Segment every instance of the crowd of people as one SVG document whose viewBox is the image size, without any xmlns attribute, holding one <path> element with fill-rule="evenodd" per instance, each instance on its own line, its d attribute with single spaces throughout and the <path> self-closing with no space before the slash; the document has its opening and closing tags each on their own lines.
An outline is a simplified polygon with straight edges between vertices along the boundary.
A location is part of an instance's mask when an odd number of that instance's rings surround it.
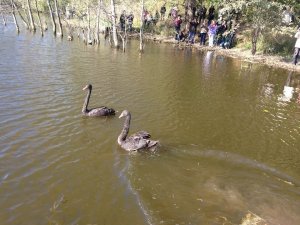
<svg viewBox="0 0 300 225">
<path fill-rule="evenodd" d="M 132 12 L 129 13 L 129 15 L 126 15 L 126 11 L 124 9 L 120 16 L 119 20 L 120 24 L 120 28 L 122 32 L 123 31 L 125 30 L 126 22 L 127 20 L 128 30 L 131 32 L 133 28 L 133 24 L 134 16 Z"/>
<path fill-rule="evenodd" d="M 230 20 L 228 21 L 221 19 L 215 20 L 215 10 L 214 6 L 210 6 L 208 10 L 203 4 L 198 7 L 192 7 L 192 15 L 188 21 L 186 14 L 184 19 L 179 14 L 179 10 L 177 6 L 172 6 L 167 14 L 167 9 L 165 4 L 163 4 L 160 9 L 160 11 L 156 10 L 154 15 L 146 9 L 144 9 L 143 16 L 143 24 L 146 29 L 152 25 L 156 25 L 157 21 L 164 21 L 168 18 L 174 25 L 176 34 L 175 35 L 175 39 L 178 41 L 185 41 L 188 43 L 193 44 L 195 43 L 195 39 L 198 35 L 200 45 L 206 45 L 208 39 L 208 46 L 213 47 L 211 46 L 219 45 L 225 48 L 231 48 L 233 44 L 233 40 L 235 35 L 235 29 L 232 29 Z M 127 16 L 125 10 L 121 13 L 119 20 L 120 28 L 123 32 L 125 30 L 125 26 L 129 28 L 126 30 L 132 31 L 132 27 L 134 16 L 132 12 Z M 185 24 L 184 28 L 181 24 Z"/>
<path fill-rule="evenodd" d="M 231 20 L 224 20 L 220 14 L 219 19 L 215 19 L 215 10 L 214 6 L 210 6 L 207 15 L 207 10 L 205 6 L 202 5 L 197 8 L 193 6 L 192 11 L 191 19 L 185 23 L 185 27 L 180 27 L 183 23 L 182 16 L 178 14 L 174 20 L 175 33 L 176 31 L 175 39 L 179 42 L 186 42 L 191 44 L 195 44 L 195 37 L 199 36 L 198 37 L 200 45 L 205 46 L 208 39 L 208 46 L 211 47 L 218 45 L 224 48 L 231 48 L 233 45 L 233 41 L 235 36 L 235 32 L 238 26 L 232 27 Z"/>
<path fill-rule="evenodd" d="M 155 11 L 154 15 L 146 9 L 143 11 L 143 21 L 145 28 L 149 28 L 150 25 L 155 25 L 159 21 L 165 21 L 168 17 L 175 29 L 175 40 L 179 42 L 185 42 L 193 45 L 197 40 L 200 46 L 204 46 L 208 45 L 209 47 L 220 46 L 227 49 L 233 47 L 237 27 L 238 29 L 238 24 L 232 24 L 233 18 L 235 22 L 239 20 L 239 13 L 234 10 L 228 14 L 230 16 L 224 19 L 222 12 L 217 13 L 213 5 L 210 6 L 208 10 L 203 4 L 196 7 L 191 7 L 191 11 L 188 16 L 186 11 L 184 17 L 179 13 L 178 7 L 174 6 L 167 12 L 166 4 L 163 4 L 160 9 Z M 127 16 L 124 10 L 120 16 L 119 22 L 121 31 L 124 31 L 126 26 L 130 32 L 133 31 L 133 24 L 134 16 L 131 11 Z M 292 9 L 284 6 L 282 14 L 282 23 L 287 26 L 295 22 L 295 17 Z M 295 37 L 297 39 L 292 63 L 296 65 L 300 56 L 300 24 Z M 216 18 L 216 14 L 218 14 L 218 18 Z M 198 37 L 196 41 L 196 37 Z"/>
</svg>

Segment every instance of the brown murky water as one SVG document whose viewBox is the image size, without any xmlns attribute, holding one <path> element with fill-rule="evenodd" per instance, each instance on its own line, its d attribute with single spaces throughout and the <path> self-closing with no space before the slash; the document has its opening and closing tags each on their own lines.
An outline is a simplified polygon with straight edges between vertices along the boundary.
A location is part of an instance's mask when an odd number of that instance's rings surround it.
<svg viewBox="0 0 300 225">
<path fill-rule="evenodd" d="M 287 80 L 289 72 L 258 65 L 249 65 L 238 60 L 215 55 L 213 52 L 201 53 L 188 49 L 182 50 L 170 45 L 146 43 L 146 53 L 141 57 L 137 54 L 138 42 L 130 42 L 126 53 L 114 51 L 102 42 L 99 48 L 84 45 L 77 40 L 70 42 L 53 38 L 49 31 L 44 38 L 24 32 L 16 37 L 13 26 L 0 27 L 0 128 L 0 220 L 2 225 L 55 224 L 98 224 L 130 225 L 157 224 L 241 224 L 243 218 L 250 212 L 264 219 L 267 224 L 298 225 L 300 220 L 300 106 L 297 102 L 300 74 L 290 74 L 291 79 Z M 155 139 L 159 139 L 162 145 L 158 152 L 129 154 L 118 147 L 116 140 L 124 122 L 117 117 L 124 108 L 132 113 L 132 132 L 142 129 L 149 131 Z M 81 90 L 88 82 L 94 86 L 90 106 L 106 105 L 118 110 L 117 116 L 110 118 L 85 118 L 81 116 L 81 109 L 86 93 Z M 284 85 L 292 87 L 284 90 Z"/>
</svg>

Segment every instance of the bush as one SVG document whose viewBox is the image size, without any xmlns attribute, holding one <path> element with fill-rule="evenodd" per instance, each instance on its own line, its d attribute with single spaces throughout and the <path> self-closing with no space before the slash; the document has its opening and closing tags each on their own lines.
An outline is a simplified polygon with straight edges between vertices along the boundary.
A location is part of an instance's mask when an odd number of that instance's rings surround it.
<svg viewBox="0 0 300 225">
<path fill-rule="evenodd" d="M 296 41 L 294 37 L 296 30 L 296 28 L 292 27 L 281 27 L 277 28 L 274 28 L 264 32 L 259 38 L 257 44 L 257 51 L 267 54 L 273 55 L 276 54 L 283 56 L 289 56 L 293 54 L 295 42 Z M 237 45 L 237 47 L 250 50 L 252 46 L 251 39 L 251 30 L 247 29 L 237 36 L 238 47 Z"/>
<path fill-rule="evenodd" d="M 156 34 L 164 36 L 170 36 L 175 35 L 175 32 L 174 27 L 171 21 L 167 20 L 168 21 L 158 21 L 154 27 L 153 27 L 155 34 Z"/>
<path fill-rule="evenodd" d="M 258 50 L 263 52 L 265 54 L 278 54 L 284 56 L 292 54 L 294 48 L 295 40 L 294 36 L 295 30 L 294 28 L 288 27 L 281 27 L 279 31 L 279 29 L 275 29 L 273 28 L 270 32 L 266 33 L 263 34 L 259 41 L 258 46 Z"/>
</svg>

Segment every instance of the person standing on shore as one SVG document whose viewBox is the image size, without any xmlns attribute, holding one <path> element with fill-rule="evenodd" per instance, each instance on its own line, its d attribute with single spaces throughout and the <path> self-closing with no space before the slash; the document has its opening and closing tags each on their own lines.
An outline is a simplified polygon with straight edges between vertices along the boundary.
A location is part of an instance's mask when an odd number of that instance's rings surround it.
<svg viewBox="0 0 300 225">
<path fill-rule="evenodd" d="M 119 18 L 120 22 L 120 26 L 122 31 L 126 30 L 125 29 L 126 16 L 125 13 L 126 13 L 124 9 L 121 15 L 120 16 L 120 20 Z"/>
<path fill-rule="evenodd" d="M 209 47 L 213 47 L 214 46 L 214 42 L 217 31 L 217 27 L 215 22 L 216 21 L 212 20 L 210 25 L 208 27 L 209 43 Z"/>
<path fill-rule="evenodd" d="M 296 65 L 298 60 L 298 57 L 300 57 L 300 25 L 298 25 L 298 29 L 295 35 L 295 38 L 297 38 L 295 45 L 295 47 L 293 59 L 293 64 Z"/>
<path fill-rule="evenodd" d="M 188 23 L 190 23 L 189 26 L 189 30 L 188 41 L 190 44 L 194 44 L 194 40 L 198 24 L 199 24 L 196 19 L 195 17 L 194 19 L 191 19 L 193 20 Z"/>
<path fill-rule="evenodd" d="M 208 29 L 206 20 L 204 20 L 200 28 L 200 36 L 199 34 L 200 40 L 200 45 L 205 45 L 206 37 L 206 36 Z"/>
<path fill-rule="evenodd" d="M 132 33 L 132 28 L 134 16 L 132 12 L 130 12 L 130 13 L 127 17 L 128 25 L 130 33 L 131 31 Z"/>
<path fill-rule="evenodd" d="M 181 19 L 181 15 L 178 15 L 177 18 L 176 18 L 174 23 L 176 32 L 175 40 L 178 40 L 179 42 L 180 38 L 179 38 L 181 26 L 182 21 Z"/>
</svg>

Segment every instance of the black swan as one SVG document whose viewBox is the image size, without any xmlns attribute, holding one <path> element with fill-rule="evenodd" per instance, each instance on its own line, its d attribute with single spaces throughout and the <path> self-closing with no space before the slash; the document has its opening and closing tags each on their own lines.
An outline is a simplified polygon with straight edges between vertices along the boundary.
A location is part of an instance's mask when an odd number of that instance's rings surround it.
<svg viewBox="0 0 300 225">
<path fill-rule="evenodd" d="M 125 120 L 123 128 L 121 133 L 118 137 L 118 143 L 121 147 L 127 151 L 136 151 L 144 149 L 145 150 L 155 150 L 159 145 L 159 141 L 155 141 L 148 139 L 150 138 L 150 134 L 148 132 L 144 131 L 140 131 L 128 137 L 127 136 L 129 132 L 131 116 L 130 112 L 126 110 L 124 110 L 119 117 L 119 118 L 126 117 Z"/>
<path fill-rule="evenodd" d="M 92 90 L 92 86 L 90 83 L 83 88 L 83 90 L 87 90 L 88 88 L 88 93 L 85 99 L 82 110 L 83 115 L 88 116 L 104 116 L 115 115 L 115 110 L 111 108 L 108 108 L 104 106 L 97 108 L 91 109 L 87 109 Z"/>
</svg>

